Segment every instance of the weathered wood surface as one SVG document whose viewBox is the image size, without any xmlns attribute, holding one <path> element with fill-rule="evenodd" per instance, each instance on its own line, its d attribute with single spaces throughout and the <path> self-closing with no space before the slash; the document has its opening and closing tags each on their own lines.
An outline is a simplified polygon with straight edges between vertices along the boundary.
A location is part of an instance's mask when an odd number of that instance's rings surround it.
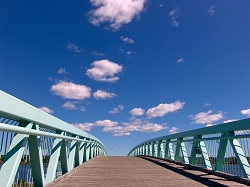
<svg viewBox="0 0 250 187">
<path fill-rule="evenodd" d="M 100 187 L 141 187 L 150 186 L 154 187 L 177 186 L 188 186 L 192 187 L 199 186 L 245 186 L 245 185 L 216 176 L 199 171 L 184 168 L 183 166 L 178 165 L 161 160 L 150 158 L 145 159 L 137 157 L 126 157 L 100 156 L 102 157 L 97 157 L 78 167 L 64 176 L 62 176 L 52 183 L 46 186 L 53 187 L 76 187 L 80 186 L 93 187 L 93 186 Z"/>
</svg>

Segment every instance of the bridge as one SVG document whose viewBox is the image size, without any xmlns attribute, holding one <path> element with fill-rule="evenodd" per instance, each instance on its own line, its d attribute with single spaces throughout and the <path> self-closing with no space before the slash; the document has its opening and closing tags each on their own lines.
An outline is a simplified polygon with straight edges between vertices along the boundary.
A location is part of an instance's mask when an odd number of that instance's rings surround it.
<svg viewBox="0 0 250 187">
<path fill-rule="evenodd" d="M 12 96 L 0 90 L 0 151 L 1 155 L 0 160 L 0 187 L 43 186 L 49 187 L 56 186 L 179 186 L 183 185 L 188 186 L 241 186 L 250 185 L 250 152 L 249 148 L 250 132 L 250 119 L 246 119 L 228 123 L 179 133 L 155 138 L 147 141 L 143 142 L 131 149 L 127 156 L 117 157 L 108 156 L 107 150 L 101 141 L 92 135 L 83 131 Z"/>
</svg>

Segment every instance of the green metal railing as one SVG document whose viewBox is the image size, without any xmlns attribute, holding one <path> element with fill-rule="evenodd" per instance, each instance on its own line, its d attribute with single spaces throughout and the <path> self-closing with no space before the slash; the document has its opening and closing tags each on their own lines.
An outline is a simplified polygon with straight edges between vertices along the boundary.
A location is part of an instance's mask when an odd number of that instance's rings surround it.
<svg viewBox="0 0 250 187">
<path fill-rule="evenodd" d="M 155 138 L 144 142 L 136 146 L 129 152 L 128 156 L 138 156 L 143 155 L 156 157 L 173 160 L 187 164 L 203 167 L 207 169 L 227 173 L 250 179 L 250 168 L 249 164 L 250 160 L 250 119 L 245 119 L 237 121 L 198 129 Z"/>
<path fill-rule="evenodd" d="M 1 175 L 0 186 L 8 187 L 12 186 L 16 187 L 27 186 L 43 186 L 51 182 L 61 175 L 66 173 L 85 162 L 98 155 L 107 155 L 106 149 L 101 141 L 95 137 L 85 132 L 30 105 L 0 90 L 0 177 Z"/>
</svg>

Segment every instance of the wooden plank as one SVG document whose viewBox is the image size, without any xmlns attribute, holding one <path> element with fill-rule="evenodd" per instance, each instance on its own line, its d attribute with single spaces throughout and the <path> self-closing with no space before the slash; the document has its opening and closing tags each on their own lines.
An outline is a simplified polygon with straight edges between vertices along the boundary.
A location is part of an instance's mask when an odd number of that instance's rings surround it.
<svg viewBox="0 0 250 187">
<path fill-rule="evenodd" d="M 171 186 L 188 186 L 192 187 L 199 186 L 245 186 L 245 185 L 216 176 L 199 171 L 183 168 L 185 167 L 154 158 L 127 157 L 101 156 L 93 159 L 78 167 L 64 176 L 62 176 L 52 183 L 45 187 L 70 187 L 85 186 L 89 187 L 96 186 L 110 187 L 125 186 L 135 187 L 150 186 L 158 187 Z"/>
</svg>

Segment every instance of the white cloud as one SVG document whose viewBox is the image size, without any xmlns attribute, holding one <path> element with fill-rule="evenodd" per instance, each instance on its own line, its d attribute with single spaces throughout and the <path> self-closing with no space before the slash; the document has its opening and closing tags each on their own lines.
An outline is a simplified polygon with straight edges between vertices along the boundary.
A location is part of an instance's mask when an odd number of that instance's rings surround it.
<svg viewBox="0 0 250 187">
<path fill-rule="evenodd" d="M 50 90 L 53 94 L 61 96 L 62 98 L 73 99 L 79 100 L 83 100 L 90 97 L 91 95 L 91 88 L 88 87 L 84 85 L 77 84 L 70 82 L 60 81 L 60 82 L 52 86 Z"/>
<path fill-rule="evenodd" d="M 228 123 L 240 120 L 238 119 L 229 119 L 231 120 L 227 120 L 222 123 Z"/>
<path fill-rule="evenodd" d="M 210 124 L 212 123 L 208 124 L 207 123 L 206 127 L 214 126 L 216 124 Z"/>
<path fill-rule="evenodd" d="M 83 106 L 82 105 L 79 109 L 81 110 L 79 111 L 85 112 L 86 110 L 87 109 Z"/>
<path fill-rule="evenodd" d="M 204 106 L 205 107 L 211 106 L 211 103 L 205 103 Z"/>
<path fill-rule="evenodd" d="M 104 53 L 93 51 L 95 52 L 90 52 L 95 56 L 101 57 L 106 55 Z"/>
<path fill-rule="evenodd" d="M 241 110 L 241 114 L 246 115 L 248 117 L 250 117 L 250 109 L 244 109 L 246 110 Z"/>
<path fill-rule="evenodd" d="M 122 132 L 120 133 L 114 133 L 113 135 L 117 137 L 126 136 L 128 136 L 132 134 L 128 132 Z"/>
<path fill-rule="evenodd" d="M 132 134 L 129 132 L 134 132 L 132 131 L 146 133 L 155 132 L 166 129 L 166 126 L 163 124 L 159 124 L 147 123 L 145 124 L 135 125 L 131 124 L 127 124 L 124 126 L 107 126 L 102 130 L 105 132 L 110 132 L 115 136 L 126 136 Z"/>
<path fill-rule="evenodd" d="M 174 8 L 176 9 L 171 10 L 169 14 L 169 16 L 171 19 L 172 24 L 174 27 L 178 27 L 179 25 L 179 21 L 178 23 L 177 19 L 180 15 L 180 13 L 179 8 Z"/>
<path fill-rule="evenodd" d="M 143 121 L 138 119 L 136 119 L 130 123 L 123 123 L 123 125 L 118 125 L 118 122 L 112 121 L 107 119 L 105 120 L 101 120 L 97 121 L 94 123 L 76 123 L 72 125 L 74 125 L 81 129 L 86 130 L 84 131 L 89 131 L 94 127 L 103 127 L 103 132 L 109 132 L 114 136 L 126 136 L 131 135 L 131 132 L 140 132 L 145 133 L 156 132 L 162 130 L 167 129 L 166 124 L 159 124 L 147 123 L 143 123 Z"/>
<path fill-rule="evenodd" d="M 71 124 L 74 126 L 84 131 L 91 131 L 91 130 L 94 125 L 93 123 L 74 123 L 76 124 Z"/>
<path fill-rule="evenodd" d="M 61 106 L 67 110 L 77 110 L 77 108 L 75 104 L 75 102 L 73 102 L 69 101 L 65 103 Z"/>
<path fill-rule="evenodd" d="M 208 12 L 211 16 L 212 15 L 214 14 L 216 10 L 215 11 L 215 6 L 210 6 L 209 10 L 208 8 Z"/>
<path fill-rule="evenodd" d="M 107 119 L 105 120 L 100 120 L 95 122 L 96 127 L 97 126 L 108 127 L 113 127 L 119 124 L 117 123 L 119 122 L 115 122 Z"/>
<path fill-rule="evenodd" d="M 126 54 L 130 56 L 131 55 L 133 55 L 137 53 L 136 51 L 127 51 Z"/>
<path fill-rule="evenodd" d="M 82 51 L 81 47 L 76 45 L 72 43 L 69 43 L 66 48 L 71 51 L 75 52 L 76 53 L 81 53 Z"/>
<path fill-rule="evenodd" d="M 145 133 L 150 132 L 156 132 L 161 130 L 166 129 L 166 127 L 162 125 L 150 123 L 148 123 L 146 124 L 141 126 L 141 127 L 140 131 Z"/>
<path fill-rule="evenodd" d="M 124 106 L 122 105 L 118 105 L 118 108 L 121 110 L 125 109 L 124 108 Z"/>
<path fill-rule="evenodd" d="M 49 107 L 41 106 L 43 107 L 39 107 L 39 109 L 47 113 L 52 114 L 53 112 L 53 110 L 48 108 Z"/>
<path fill-rule="evenodd" d="M 126 43 L 131 44 L 135 43 L 134 42 L 134 40 L 130 38 L 121 36 L 120 39 Z"/>
<path fill-rule="evenodd" d="M 141 108 L 133 108 L 130 112 L 131 115 L 134 116 L 140 116 L 144 114 L 145 112 L 145 110 Z"/>
<path fill-rule="evenodd" d="M 93 94 L 94 98 L 99 100 L 100 99 L 109 99 L 115 97 L 116 95 L 117 94 L 113 93 L 106 92 L 102 90 L 98 90 Z"/>
<path fill-rule="evenodd" d="M 224 117 L 222 112 L 219 112 L 215 114 L 211 114 L 214 112 L 211 110 L 207 111 L 209 112 L 201 112 L 195 115 L 191 115 L 187 117 L 193 118 L 191 119 L 194 120 L 193 124 L 207 124 L 215 122 L 220 120 Z"/>
<path fill-rule="evenodd" d="M 57 72 L 57 73 L 62 74 L 69 74 L 69 72 L 67 72 L 65 68 L 60 68 Z"/>
<path fill-rule="evenodd" d="M 177 131 L 180 130 L 176 127 L 172 127 L 169 131 L 170 134 L 174 134 L 179 132 Z"/>
<path fill-rule="evenodd" d="M 117 108 L 114 108 L 110 111 L 108 112 L 111 114 L 116 114 L 120 112 L 121 111 Z"/>
<path fill-rule="evenodd" d="M 121 72 L 122 72 L 123 68 L 122 66 L 108 60 L 98 60 L 100 61 L 95 61 L 91 64 L 92 66 L 92 68 L 87 70 L 86 74 L 88 77 L 93 79 L 97 81 L 114 83 L 115 82 L 120 79 L 116 75 Z"/>
<path fill-rule="evenodd" d="M 183 58 L 179 58 L 178 60 L 177 58 L 177 63 L 184 63 L 185 61 L 185 59 Z"/>
<path fill-rule="evenodd" d="M 114 114 L 118 113 L 124 109 L 124 106 L 122 105 L 118 105 L 118 106 L 114 108 L 110 111 L 109 112 L 110 114 Z"/>
<path fill-rule="evenodd" d="M 178 110 L 183 108 L 185 103 L 184 102 L 176 101 L 176 102 L 168 104 L 160 104 L 156 107 L 148 109 L 148 111 L 146 113 L 147 118 L 161 117 L 166 115 L 167 114 L 171 112 L 174 112 Z"/>
<path fill-rule="evenodd" d="M 88 13 L 90 22 L 94 25 L 97 26 L 104 23 L 108 23 L 110 28 L 114 30 L 118 30 L 120 29 L 122 25 L 130 23 L 133 19 L 134 17 L 139 16 L 139 14 L 143 11 L 144 7 L 145 4 L 147 0 L 90 0 L 92 6 L 97 8 L 92 10 Z"/>
</svg>

